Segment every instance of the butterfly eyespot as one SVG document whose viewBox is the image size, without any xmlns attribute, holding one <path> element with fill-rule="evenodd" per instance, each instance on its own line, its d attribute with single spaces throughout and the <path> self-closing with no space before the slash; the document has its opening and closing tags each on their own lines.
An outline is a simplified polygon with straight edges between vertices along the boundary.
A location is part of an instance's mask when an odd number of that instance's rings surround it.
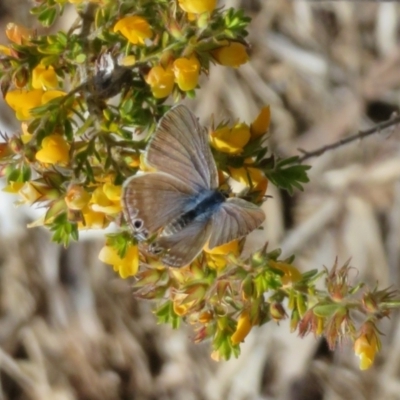
<svg viewBox="0 0 400 400">
<path fill-rule="evenodd" d="M 137 231 L 141 230 L 141 229 L 143 226 L 143 220 L 139 219 L 135 219 L 137 220 L 134 220 L 132 226 L 133 224 L 133 228 Z"/>
</svg>

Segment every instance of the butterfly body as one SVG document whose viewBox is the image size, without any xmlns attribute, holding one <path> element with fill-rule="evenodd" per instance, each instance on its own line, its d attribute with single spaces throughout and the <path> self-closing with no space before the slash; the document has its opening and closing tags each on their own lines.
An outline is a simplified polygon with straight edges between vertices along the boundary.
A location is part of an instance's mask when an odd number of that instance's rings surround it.
<svg viewBox="0 0 400 400">
<path fill-rule="evenodd" d="M 212 216 L 217 209 L 226 199 L 224 195 L 218 190 L 209 190 L 201 193 L 192 200 L 188 205 L 188 210 L 181 215 L 165 227 L 163 231 L 163 236 L 166 236 L 177 233 L 191 223 L 208 219 Z"/>
<path fill-rule="evenodd" d="M 199 125 L 196 117 L 184 106 L 178 105 L 167 112 L 161 120 L 154 135 L 147 148 L 145 161 L 158 171 L 134 176 L 125 182 L 122 199 L 124 214 L 136 237 L 140 240 L 148 238 L 150 234 L 157 234 L 157 239 L 150 245 L 150 250 L 160 255 L 164 264 L 175 267 L 181 267 L 190 263 L 201 251 L 207 242 L 210 249 L 246 235 L 258 227 L 266 219 L 263 211 L 253 204 L 239 198 L 226 198 L 218 189 L 218 179 L 217 168 L 209 146 L 207 131 Z"/>
</svg>

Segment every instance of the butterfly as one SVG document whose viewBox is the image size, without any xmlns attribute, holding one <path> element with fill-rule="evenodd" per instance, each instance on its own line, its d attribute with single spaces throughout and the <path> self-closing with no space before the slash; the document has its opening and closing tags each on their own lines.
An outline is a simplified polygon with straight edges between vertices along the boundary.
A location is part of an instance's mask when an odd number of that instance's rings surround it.
<svg viewBox="0 0 400 400">
<path fill-rule="evenodd" d="M 125 218 L 137 238 L 144 240 L 154 234 L 159 233 L 156 239 L 149 248 L 152 253 L 159 254 L 163 263 L 168 266 L 179 267 L 187 265 L 197 257 L 207 242 L 210 249 L 245 236 L 261 225 L 265 218 L 265 214 L 258 206 L 237 197 L 226 198 L 218 188 L 218 177 L 217 168 L 209 145 L 207 130 L 200 125 L 195 115 L 186 106 L 178 105 L 169 110 L 161 119 L 152 138 L 149 143 L 145 155 L 145 161 L 149 166 L 154 167 L 156 171 L 133 176 L 126 181 L 123 187 L 122 202 Z"/>
</svg>

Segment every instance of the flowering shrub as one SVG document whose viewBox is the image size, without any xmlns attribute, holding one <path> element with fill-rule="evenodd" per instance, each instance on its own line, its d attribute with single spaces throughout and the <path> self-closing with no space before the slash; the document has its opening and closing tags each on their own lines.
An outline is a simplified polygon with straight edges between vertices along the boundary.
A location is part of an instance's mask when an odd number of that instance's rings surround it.
<svg viewBox="0 0 400 400">
<path fill-rule="evenodd" d="M 135 276 L 134 294 L 140 298 L 157 300 L 156 315 L 159 321 L 177 327 L 183 320 L 193 324 L 196 342 L 212 338 L 215 359 L 238 356 L 241 344 L 253 327 L 290 318 L 292 330 L 304 334 L 324 335 L 332 348 L 344 338 L 352 339 L 363 368 L 369 368 L 380 345 L 376 324 L 396 303 L 390 290 L 364 290 L 361 285 L 352 285 L 349 280 L 349 266 L 335 267 L 330 271 L 300 273 L 293 263 L 295 258 L 281 259 L 279 249 L 267 251 L 267 245 L 244 260 L 240 255 L 245 238 L 212 249 L 206 248 L 190 265 L 180 269 L 167 268 L 132 235 L 122 215 L 121 195 L 123 182 L 129 177 L 149 169 L 143 159 L 143 154 L 160 118 L 169 108 L 165 100 L 177 102 L 186 97 L 194 97 L 199 87 L 199 75 L 212 73 L 212 68 L 238 67 L 249 59 L 245 30 L 250 20 L 239 9 L 216 9 L 216 1 L 181 0 L 175 1 L 125 1 L 41 0 L 32 11 L 44 27 L 51 26 L 70 2 L 79 11 L 80 23 L 74 24 L 69 31 L 46 35 L 12 24 L 7 27 L 8 44 L 0 47 L 0 87 L 5 100 L 22 124 L 20 132 L 3 136 L 5 142 L 0 144 L 0 171 L 7 181 L 6 191 L 19 194 L 22 203 L 40 205 L 44 210 L 43 217 L 33 225 L 42 225 L 53 231 L 53 240 L 64 245 L 78 238 L 81 229 L 103 229 L 113 223 L 119 228 L 107 236 L 99 257 L 123 278 Z M 297 157 L 281 159 L 268 151 L 264 139 L 270 132 L 270 108 L 266 105 L 252 123 L 238 121 L 232 124 L 225 121 L 211 128 L 209 139 L 218 170 L 220 189 L 228 189 L 230 179 L 240 182 L 244 188 L 240 196 L 258 205 L 262 204 L 269 182 L 290 193 L 308 181 L 306 173 L 309 167 L 302 165 Z M 316 289 L 316 281 L 325 276 L 325 291 Z"/>
</svg>

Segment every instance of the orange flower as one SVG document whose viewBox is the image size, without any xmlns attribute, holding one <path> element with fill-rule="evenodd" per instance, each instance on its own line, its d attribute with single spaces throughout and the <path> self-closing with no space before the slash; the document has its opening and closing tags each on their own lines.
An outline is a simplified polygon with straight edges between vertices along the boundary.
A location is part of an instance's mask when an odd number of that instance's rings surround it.
<svg viewBox="0 0 400 400">
<path fill-rule="evenodd" d="M 133 154 L 128 156 L 127 156 L 125 160 L 129 166 L 135 168 L 140 167 L 141 160 L 140 158 L 140 154 Z"/>
<path fill-rule="evenodd" d="M 245 63 L 250 59 L 247 53 L 246 47 L 242 44 L 238 42 L 230 42 L 228 46 L 223 46 L 214 50 L 211 52 L 216 61 L 223 66 L 227 66 L 236 68 Z"/>
<path fill-rule="evenodd" d="M 183 91 L 189 91 L 194 89 L 197 85 L 199 77 L 200 71 L 200 64 L 197 58 L 193 55 L 192 57 L 188 58 L 179 58 L 174 61 L 173 66 L 173 71 L 175 78 L 175 80 L 179 87 Z"/>
<path fill-rule="evenodd" d="M 234 154 L 238 154 L 242 152 L 244 146 L 249 142 L 250 138 L 250 130 L 247 124 L 243 123 L 237 123 L 234 127 L 230 128 L 226 126 L 220 128 L 211 133 L 211 145 L 218 150 L 225 153 Z"/>
<path fill-rule="evenodd" d="M 36 160 L 43 163 L 52 164 L 67 164 L 69 161 L 69 153 L 70 147 L 62 135 L 57 134 L 53 134 L 44 138 L 41 145 L 43 147 L 36 154 Z"/>
<path fill-rule="evenodd" d="M 268 130 L 270 123 L 270 106 L 266 106 L 261 109 L 261 110 L 258 116 L 257 117 L 253 122 L 250 127 L 251 139 L 255 139 L 265 134 Z"/>
<path fill-rule="evenodd" d="M 19 45 L 23 43 L 23 40 L 29 40 L 29 39 L 32 35 L 32 30 L 14 23 L 8 23 L 6 27 L 6 29 L 5 33 L 9 40 Z"/>
<path fill-rule="evenodd" d="M 130 276 L 133 276 L 137 273 L 139 265 L 139 251 L 137 245 L 132 245 L 128 246 L 125 256 L 122 259 L 115 248 L 106 244 L 101 250 L 99 254 L 99 259 L 104 263 L 112 265 L 114 270 L 119 273 L 120 277 L 124 279 Z"/>
<path fill-rule="evenodd" d="M 206 12 L 211 12 L 215 9 L 217 1 L 215 0 L 179 0 L 179 6 L 185 11 L 189 13 L 198 14 Z"/>
<path fill-rule="evenodd" d="M 174 75 L 171 68 L 164 69 L 162 66 L 159 65 L 152 68 L 146 78 L 146 82 L 149 84 L 154 97 L 157 98 L 163 98 L 168 97 L 171 93 L 173 89 L 174 83 Z"/>
<path fill-rule="evenodd" d="M 32 74 L 32 85 L 34 89 L 53 89 L 57 87 L 58 83 L 57 76 L 52 66 L 46 67 L 40 64 L 33 69 Z"/>
<path fill-rule="evenodd" d="M 239 317 L 237 325 L 236 330 L 231 337 L 231 340 L 232 344 L 239 344 L 239 343 L 244 341 L 244 340 L 250 332 L 252 327 L 250 320 L 250 316 L 248 312 L 249 311 L 243 311 Z"/>
<path fill-rule="evenodd" d="M 130 43 L 135 44 L 144 45 L 146 39 L 150 39 L 153 35 L 153 33 L 149 24 L 145 19 L 139 16 L 129 16 L 123 18 L 116 23 L 114 27 L 114 32 L 120 32 Z"/>
</svg>

